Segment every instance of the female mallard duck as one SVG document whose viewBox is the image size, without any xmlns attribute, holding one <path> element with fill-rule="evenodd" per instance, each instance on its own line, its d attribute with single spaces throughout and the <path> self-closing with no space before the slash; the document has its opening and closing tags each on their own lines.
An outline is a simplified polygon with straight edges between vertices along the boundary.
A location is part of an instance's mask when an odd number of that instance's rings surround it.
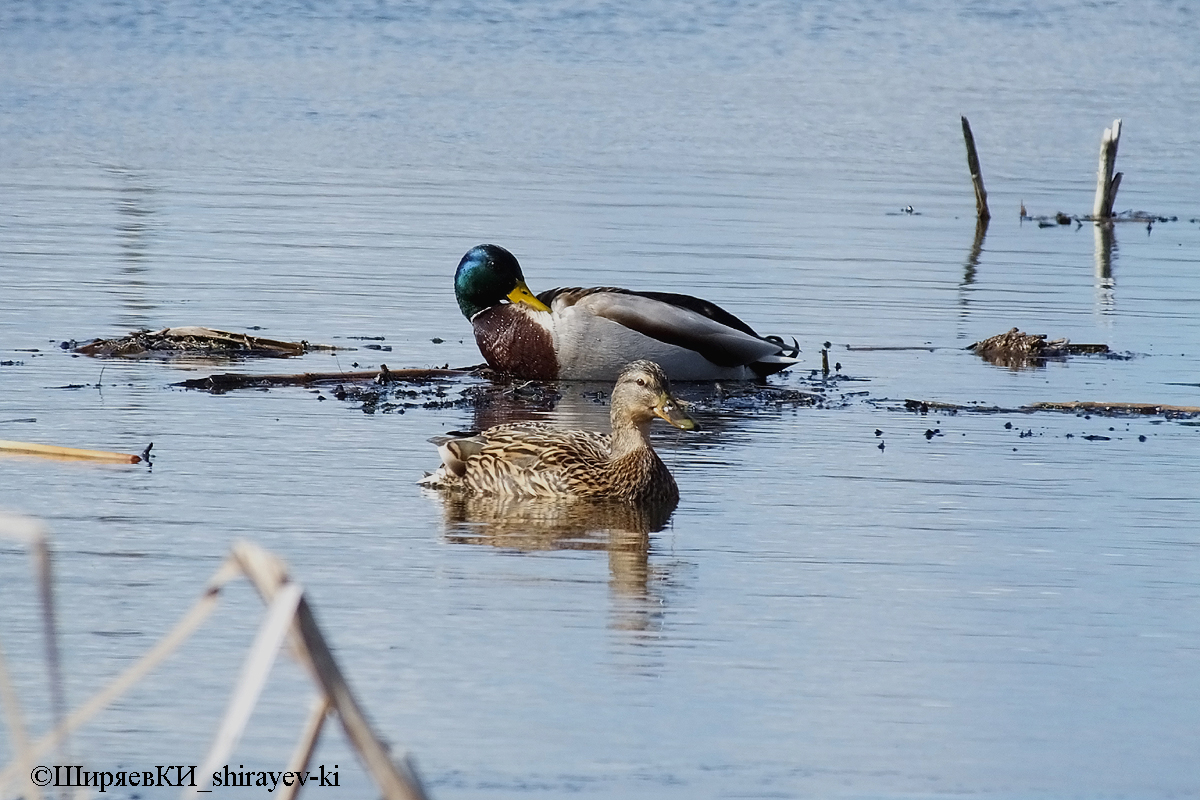
<svg viewBox="0 0 1200 800">
<path fill-rule="evenodd" d="M 679 491 L 671 474 L 654 450 L 648 437 L 651 420 L 656 416 L 683 430 L 695 429 L 695 422 L 680 410 L 670 391 L 667 377 L 657 364 L 644 360 L 631 363 L 620 374 L 610 399 L 611 436 L 588 431 L 560 430 L 541 423 L 520 423 L 495 426 L 477 434 L 433 438 L 444 464 L 420 482 L 423 486 L 480 494 L 519 497 L 570 497 L 613 498 L 627 501 L 676 503 Z"/>
<path fill-rule="evenodd" d="M 797 362 L 798 346 L 787 347 L 779 337 L 761 337 L 741 320 L 713 303 L 686 295 L 655 292 L 638 292 L 615 288 L 557 288 L 533 295 L 525 283 L 520 265 L 508 250 L 488 243 L 470 249 L 461 260 L 455 275 L 455 294 L 462 313 L 471 321 L 480 350 L 492 368 L 524 379 L 613 380 L 631 359 L 647 359 L 660 363 L 672 380 L 740 380 L 771 375 Z"/>
</svg>

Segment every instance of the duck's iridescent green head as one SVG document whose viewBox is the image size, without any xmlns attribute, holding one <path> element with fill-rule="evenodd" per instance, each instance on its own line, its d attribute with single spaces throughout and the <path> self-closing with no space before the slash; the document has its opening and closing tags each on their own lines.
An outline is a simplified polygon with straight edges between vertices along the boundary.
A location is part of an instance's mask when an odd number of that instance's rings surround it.
<svg viewBox="0 0 1200 800">
<path fill-rule="evenodd" d="M 506 300 L 514 303 L 521 302 L 541 311 L 550 311 L 548 307 L 534 296 L 527 286 L 517 259 L 507 249 L 491 244 L 482 244 L 471 249 L 463 257 L 458 266 L 455 277 L 455 295 L 461 311 L 467 319 L 471 319 L 481 311 L 499 305 Z"/>
</svg>

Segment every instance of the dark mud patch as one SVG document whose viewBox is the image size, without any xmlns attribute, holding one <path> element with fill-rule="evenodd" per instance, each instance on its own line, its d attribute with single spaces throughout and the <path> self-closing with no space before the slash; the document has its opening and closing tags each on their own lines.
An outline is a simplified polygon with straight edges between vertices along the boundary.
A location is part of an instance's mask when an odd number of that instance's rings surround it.
<svg viewBox="0 0 1200 800">
<path fill-rule="evenodd" d="M 612 386 L 597 384 L 593 391 L 588 384 L 516 380 L 497 373 L 484 365 L 458 368 L 392 369 L 383 364 L 376 370 L 348 372 L 275 374 L 220 373 L 171 384 L 176 387 L 218 394 L 236 390 L 299 387 L 317 389 L 320 400 L 333 399 L 358 405 L 364 413 L 402 413 L 411 409 L 468 408 L 476 411 L 503 407 L 535 413 L 552 410 L 565 392 L 579 390 L 599 404 L 605 404 Z M 732 411 L 753 412 L 792 407 L 841 406 L 866 392 L 843 392 L 838 388 L 845 383 L 862 380 L 839 374 L 805 380 L 805 388 L 787 387 L 758 382 L 683 382 L 673 385 L 674 394 L 689 407 L 705 411 Z"/>
<path fill-rule="evenodd" d="M 686 384 L 676 385 L 673 392 L 688 406 L 688 410 L 698 410 L 704 412 L 758 412 L 803 407 L 827 407 L 848 404 L 844 396 L 836 391 L 837 381 L 831 378 L 827 381 L 816 381 L 811 388 L 798 388 L 752 383 L 719 383 L 708 385 L 697 384 L 691 385 Z"/>
<path fill-rule="evenodd" d="M 518 398 L 511 394 L 507 396 L 496 387 L 485 384 L 464 385 L 456 382 L 430 380 L 410 382 L 401 387 L 347 385 L 341 384 L 335 386 L 332 393 L 335 399 L 357 405 L 363 413 L 404 413 L 412 409 L 440 410 L 457 408 L 462 409 L 476 409 L 498 402 L 501 398 L 511 403 Z M 552 408 L 559 396 L 555 395 L 551 401 L 529 394 L 521 399 L 521 405 L 534 412 L 544 407 Z"/>
<path fill-rule="evenodd" d="M 179 382 L 172 386 L 215 393 L 244 389 L 268 390 L 279 387 L 298 386 L 313 389 L 321 401 L 332 399 L 353 405 L 366 414 L 404 413 L 416 409 L 434 410 L 465 409 L 473 411 L 479 427 L 532 419 L 554 409 L 566 393 L 579 394 L 599 405 L 606 405 L 611 385 L 510 379 L 483 365 L 459 368 L 391 369 L 382 364 L 377 370 L 352 372 L 257 375 L 225 373 Z M 680 382 L 673 385 L 673 392 L 690 413 L 753 414 L 801 408 L 842 409 L 861 402 L 878 409 L 923 414 L 990 414 L 1055 412 L 1114 417 L 1157 417 L 1171 421 L 1200 417 L 1200 407 L 1147 403 L 1113 403 L 1098 401 L 1040 402 L 1014 408 L 980 403 L 960 404 L 918 399 L 871 398 L 867 390 L 855 388 L 870 379 L 836 373 L 826 375 L 814 370 L 808 377 L 791 375 L 792 384 L 786 386 L 763 382 Z M 1008 354 L 1031 362 L 1050 357 L 1045 353 L 1077 353 L 1125 359 L 1132 356 L 1111 353 L 1105 345 L 1072 345 L 1065 340 L 1048 341 L 1045 335 L 1026 335 L 1015 329 L 985 342 L 998 341 L 1009 346 Z"/>
<path fill-rule="evenodd" d="M 554 409 L 566 393 L 581 393 L 584 399 L 602 406 L 607 406 L 611 386 L 535 381 L 512 381 L 483 368 L 451 375 L 430 376 L 427 380 L 414 379 L 391 385 L 340 382 L 332 387 L 331 398 L 358 405 L 364 413 L 403 413 L 415 409 L 469 409 L 482 426 L 533 419 Z M 801 407 L 824 407 L 849 405 L 850 398 L 821 385 L 821 381 L 813 390 L 754 383 L 679 383 L 672 386 L 673 392 L 689 412 L 755 413 Z"/>
</svg>

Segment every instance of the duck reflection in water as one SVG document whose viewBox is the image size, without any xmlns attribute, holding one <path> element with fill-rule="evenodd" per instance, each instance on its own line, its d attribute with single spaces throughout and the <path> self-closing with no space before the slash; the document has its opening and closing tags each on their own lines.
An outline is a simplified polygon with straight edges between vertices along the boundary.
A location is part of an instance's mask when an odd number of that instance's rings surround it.
<svg viewBox="0 0 1200 800">
<path fill-rule="evenodd" d="M 445 541 L 461 545 L 486 545 L 507 550 L 527 553 L 558 550 L 607 551 L 610 572 L 609 583 L 615 606 L 611 627 L 623 630 L 640 631 L 658 630 L 663 602 L 655 587 L 665 582 L 666 576 L 663 570 L 650 564 L 651 534 L 663 530 L 668 524 L 678 501 L 634 503 L 620 500 L 587 498 L 520 498 L 453 494 L 443 498 Z"/>
</svg>

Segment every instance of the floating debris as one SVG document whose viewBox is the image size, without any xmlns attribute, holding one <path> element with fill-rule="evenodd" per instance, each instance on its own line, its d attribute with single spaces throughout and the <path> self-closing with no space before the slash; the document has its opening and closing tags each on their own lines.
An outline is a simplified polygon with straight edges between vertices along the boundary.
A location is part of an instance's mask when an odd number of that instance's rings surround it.
<svg viewBox="0 0 1200 800">
<path fill-rule="evenodd" d="M 1200 406 L 1182 406 L 1169 404 L 1090 401 L 1038 402 L 1018 407 L 1005 407 L 990 405 L 967 405 L 927 400 L 904 399 L 903 410 L 923 414 L 937 411 L 955 414 L 966 412 L 989 414 L 1024 414 L 1047 411 L 1072 412 L 1087 418 L 1092 414 L 1109 417 L 1148 416 L 1160 416 L 1167 419 L 1188 419 L 1200 416 Z M 866 401 L 872 406 L 899 409 L 896 400 L 875 399 Z M 1005 427 L 1010 430 L 1013 424 L 1007 423 Z"/>
<path fill-rule="evenodd" d="M 1069 215 L 1063 212 L 1057 212 L 1052 215 L 1042 215 L 1032 216 L 1028 215 L 1022 206 L 1021 221 L 1037 222 L 1039 228 L 1049 228 L 1074 224 L 1077 229 L 1082 226 L 1082 222 L 1096 222 L 1101 224 L 1112 223 L 1124 223 L 1128 222 L 1146 224 L 1175 222 L 1180 220 L 1177 215 L 1168 216 L 1141 210 L 1127 210 L 1099 219 L 1089 216 Z"/>
<path fill-rule="evenodd" d="M 1182 406 L 1165 404 L 1118 402 L 1076 401 L 1067 402 L 1041 402 L 1027 405 L 1021 410 L 1030 411 L 1062 411 L 1079 413 L 1088 412 L 1106 416 L 1162 416 L 1170 419 L 1200 416 L 1200 406 Z"/>
<path fill-rule="evenodd" d="M 258 375 L 239 373 L 222 373 L 175 383 L 173 386 L 218 394 L 233 390 L 251 388 L 257 389 L 288 386 L 318 386 L 324 384 L 335 384 L 372 383 L 385 384 L 393 382 L 419 382 L 442 378 L 474 375 L 477 368 L 404 369 L 392 370 L 382 364 L 379 370 L 351 372 L 328 372 Z"/>
<path fill-rule="evenodd" d="M 688 386 L 684 384 L 675 387 L 677 393 L 690 409 L 694 408 L 704 411 L 763 411 L 788 407 L 826 407 L 831 399 L 825 392 L 745 382 L 725 383 L 718 382 L 709 386 Z"/>
<path fill-rule="evenodd" d="M 363 402 L 363 412 L 402 413 L 408 409 L 430 409 L 461 408 L 471 409 L 489 425 L 533 419 L 541 412 L 552 411 L 563 397 L 564 385 L 551 381 L 509 381 L 497 376 L 488 369 L 470 373 L 475 377 L 491 379 L 464 387 L 447 384 L 436 386 L 357 389 L 343 386 L 344 399 Z M 832 400 L 822 392 L 744 382 L 718 383 L 679 382 L 672 388 L 687 412 L 759 412 L 799 407 L 828 406 Z M 607 404 L 608 391 L 584 392 L 583 396 L 600 405 Z M 841 405 L 849 404 L 843 399 Z"/>
<path fill-rule="evenodd" d="M 123 337 L 108 339 L 96 339 L 86 343 L 64 342 L 59 346 L 80 354 L 98 357 L 123 358 L 157 357 L 161 358 L 200 357 L 268 357 L 281 358 L 301 355 L 316 350 L 331 350 L 340 349 L 326 345 L 312 345 L 306 341 L 294 342 L 282 341 L 197 326 L 166 328 L 158 331 L 140 330 Z"/>
<path fill-rule="evenodd" d="M 411 409 L 436 410 L 454 408 L 471 409 L 490 418 L 489 425 L 528 419 L 530 413 L 552 411 L 562 397 L 563 384 L 554 381 L 514 380 L 483 365 L 458 368 L 435 368 L 391 369 L 382 363 L 378 369 L 368 371 L 277 374 L 220 373 L 173 383 L 176 387 L 219 394 L 235 390 L 289 387 L 327 388 L 332 397 L 340 401 L 360 404 L 363 413 L 403 413 Z M 846 405 L 848 395 L 826 394 L 842 382 L 859 380 L 843 375 L 832 375 L 826 379 L 811 382 L 816 391 L 751 382 L 681 382 L 674 387 L 684 404 L 702 411 L 739 411 L 752 412 L 799 407 Z M 586 392 L 596 403 L 607 403 L 607 391 Z"/>
<path fill-rule="evenodd" d="M 1030 369 L 1044 366 L 1047 360 L 1063 359 L 1069 355 L 1092 354 L 1110 354 L 1109 346 L 1101 344 L 1072 344 L 1066 337 L 1048 341 L 1047 334 L 1026 334 L 1015 327 L 1006 332 L 972 344 L 968 348 L 990 363 L 1013 370 Z"/>
</svg>

